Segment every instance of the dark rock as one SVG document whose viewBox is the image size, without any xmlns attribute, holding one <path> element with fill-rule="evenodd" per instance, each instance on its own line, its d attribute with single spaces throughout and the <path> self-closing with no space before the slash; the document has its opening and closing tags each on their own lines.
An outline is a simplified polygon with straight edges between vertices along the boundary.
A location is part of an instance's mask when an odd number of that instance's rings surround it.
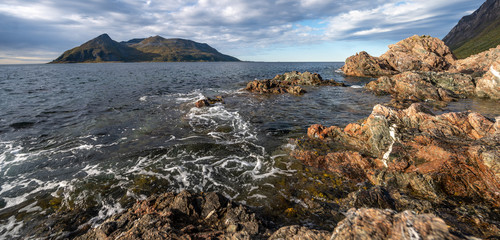
<svg viewBox="0 0 500 240">
<path fill-rule="evenodd" d="M 342 86 L 346 86 L 342 83 L 338 83 L 333 80 L 323 80 L 319 74 L 315 73 L 306 72 L 302 73 L 295 71 L 275 76 L 273 79 L 255 80 L 248 83 L 245 90 L 252 92 L 265 93 L 271 93 L 275 94 L 290 93 L 296 95 L 300 95 L 306 92 L 301 86 L 308 85 L 316 86 L 323 85 Z"/>
<path fill-rule="evenodd" d="M 146 199 L 137 203 L 125 212 L 111 217 L 98 227 L 75 239 L 198 239 L 222 239 L 239 239 L 262 238 L 262 224 L 247 208 L 233 203 L 221 195 L 216 193 L 194 194 L 184 191 L 178 194 L 168 193 Z"/>
<path fill-rule="evenodd" d="M 220 103 L 224 103 L 224 100 L 222 96 L 217 96 L 214 98 L 209 98 L 201 99 L 196 102 L 195 101 L 195 106 L 199 108 L 206 107 L 207 107 L 214 104 L 219 102 Z"/>
</svg>

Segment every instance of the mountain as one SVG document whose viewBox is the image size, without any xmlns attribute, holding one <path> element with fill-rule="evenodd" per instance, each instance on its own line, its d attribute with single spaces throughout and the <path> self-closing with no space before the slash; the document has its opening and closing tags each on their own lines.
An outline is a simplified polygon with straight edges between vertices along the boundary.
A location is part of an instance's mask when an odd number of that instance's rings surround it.
<svg viewBox="0 0 500 240">
<path fill-rule="evenodd" d="M 51 62 L 54 63 L 67 63 L 90 62 L 96 62 L 117 61 L 122 62 L 145 61 L 153 57 L 151 54 L 146 54 L 136 49 L 117 42 L 113 40 L 106 34 L 103 34 L 79 46 L 64 52 L 61 56 Z"/>
<path fill-rule="evenodd" d="M 50 63 L 78 63 L 107 62 L 111 61 L 118 62 L 146 62 L 155 61 L 159 62 L 168 61 L 172 62 L 191 61 L 240 61 L 236 58 L 222 54 L 215 49 L 204 43 L 198 43 L 190 40 L 180 39 L 168 39 L 158 36 L 146 38 L 137 38 L 122 42 L 113 41 L 107 34 L 103 34 L 79 46 L 64 52 L 61 56 Z"/>
<path fill-rule="evenodd" d="M 471 14 L 462 18 L 458 23 L 443 39 L 446 45 L 448 45 L 457 58 L 465 58 L 471 55 L 476 54 L 497 46 L 500 44 L 500 0 L 486 0 L 481 6 L 481 7 Z"/>
<path fill-rule="evenodd" d="M 146 53 L 156 54 L 160 57 L 155 57 L 152 61 L 239 61 L 237 58 L 222 54 L 205 43 L 199 43 L 189 40 L 175 38 L 173 39 L 166 39 L 159 36 L 147 38 L 137 43 L 133 43 L 133 41 L 128 42 L 129 46 Z"/>
</svg>

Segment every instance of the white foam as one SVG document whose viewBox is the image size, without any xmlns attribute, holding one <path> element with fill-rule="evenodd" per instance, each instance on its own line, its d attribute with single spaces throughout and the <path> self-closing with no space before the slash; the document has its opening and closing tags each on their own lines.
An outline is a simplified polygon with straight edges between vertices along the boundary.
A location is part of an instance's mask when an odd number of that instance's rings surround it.
<svg viewBox="0 0 500 240">
<path fill-rule="evenodd" d="M 102 206 L 98 213 L 98 215 L 90 220 L 90 221 L 93 225 L 95 228 L 98 224 L 98 222 L 114 215 L 122 212 L 125 210 L 121 205 L 120 203 L 108 204 L 103 201 L 101 201 Z"/>
<path fill-rule="evenodd" d="M 15 216 L 10 216 L 6 223 L 4 221 L 0 226 L 0 239 L 9 239 L 16 238 L 20 237 L 19 233 L 22 226 L 23 226 L 23 222 L 17 221 L 16 220 Z"/>
<path fill-rule="evenodd" d="M 29 213 L 33 212 L 42 211 L 42 208 L 41 207 L 36 205 L 38 203 L 34 202 L 30 204 L 23 208 L 18 211 L 20 212 L 24 212 Z"/>
<path fill-rule="evenodd" d="M 359 89 L 364 87 L 361 85 L 353 85 L 349 86 L 352 88 Z"/>
<path fill-rule="evenodd" d="M 139 101 L 143 102 L 147 101 L 148 96 L 143 96 L 139 98 Z"/>
</svg>

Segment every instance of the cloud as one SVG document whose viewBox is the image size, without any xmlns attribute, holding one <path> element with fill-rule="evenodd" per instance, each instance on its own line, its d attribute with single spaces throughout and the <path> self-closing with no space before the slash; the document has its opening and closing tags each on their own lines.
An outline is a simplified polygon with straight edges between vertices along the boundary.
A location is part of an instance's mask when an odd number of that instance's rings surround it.
<svg viewBox="0 0 500 240">
<path fill-rule="evenodd" d="M 119 0 L 112 1 L 98 0 L 78 0 L 74 1 L 58 0 L 4 0 L 0 5 L 0 20 L 3 24 L 0 30 L 0 49 L 19 50 L 37 48 L 41 48 L 47 52 L 60 52 L 79 45 L 86 41 L 103 33 L 108 33 L 114 39 L 120 41 L 133 38 L 160 35 L 166 37 L 180 37 L 208 43 L 221 50 L 226 50 L 233 53 L 264 50 L 278 46 L 290 47 L 336 41 L 367 40 L 383 39 L 396 41 L 413 34 L 424 34 L 443 37 L 465 12 L 478 8 L 480 3 L 468 0 L 447 1 L 441 0 L 280 0 L 273 1 L 261 0 Z"/>
</svg>

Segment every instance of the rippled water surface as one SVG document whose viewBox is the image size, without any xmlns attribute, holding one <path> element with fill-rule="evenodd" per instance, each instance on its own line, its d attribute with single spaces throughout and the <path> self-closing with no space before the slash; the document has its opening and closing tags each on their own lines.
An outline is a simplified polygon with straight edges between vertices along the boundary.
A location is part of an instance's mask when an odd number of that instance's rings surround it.
<svg viewBox="0 0 500 240">
<path fill-rule="evenodd" d="M 0 238 L 22 238 L 44 230 L 33 230 L 48 216 L 59 212 L 82 210 L 91 216 L 87 223 L 96 224 L 105 217 L 123 210 L 135 201 L 155 193 L 186 189 L 194 191 L 218 191 L 233 199 L 257 207 L 270 208 L 281 201 L 298 202 L 288 188 L 300 187 L 282 183 L 302 172 L 299 162 L 287 157 L 291 147 L 290 138 L 303 136 L 310 125 L 316 123 L 342 126 L 368 116 L 375 104 L 389 101 L 387 97 L 377 97 L 359 88 L 371 79 L 346 78 L 335 72 L 343 63 L 242 63 L 126 63 L 0 66 Z M 302 96 L 284 95 L 262 96 L 241 91 L 249 80 L 268 78 L 292 70 L 318 72 L 325 78 L 344 82 L 351 87 L 306 87 L 308 93 Z M 202 97 L 224 95 L 226 103 L 207 108 L 194 108 L 194 102 Z M 455 108 L 467 108 L 456 103 Z"/>
</svg>

